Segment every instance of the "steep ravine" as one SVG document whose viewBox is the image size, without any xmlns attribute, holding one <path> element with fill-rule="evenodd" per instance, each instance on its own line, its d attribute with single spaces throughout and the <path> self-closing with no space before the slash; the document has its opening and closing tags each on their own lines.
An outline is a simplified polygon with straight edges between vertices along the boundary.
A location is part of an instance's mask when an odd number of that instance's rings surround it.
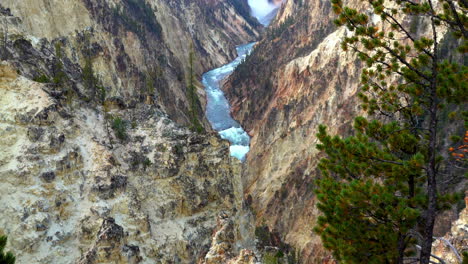
<svg viewBox="0 0 468 264">
<path fill-rule="evenodd" d="M 12 9 L 0 8 L 1 41 L 7 28 L 6 46 L 0 46 L 0 186 L 3 190 L 0 200 L 0 235 L 8 235 L 7 250 L 13 250 L 19 263 L 193 263 L 203 260 L 212 247 L 212 236 L 220 223 L 231 223 L 228 235 L 222 237 L 228 239 L 234 254 L 249 243 L 243 241 L 251 232 L 237 215 L 244 210 L 239 161 L 229 156 L 229 143 L 213 133 L 195 133 L 186 128 L 187 102 L 184 71 L 188 66 L 187 56 L 192 40 L 197 59 L 196 71 L 200 78 L 202 72 L 225 63 L 235 57 L 235 44 L 249 42 L 257 36 L 255 24 L 251 24 L 231 1 L 103 1 L 71 0 L 8 1 L 1 2 Z M 151 15 L 137 17 L 150 5 L 157 20 Z M 90 84 L 91 74 L 100 81 Z M 156 70 L 151 80 L 145 75 Z M 206 19 L 205 13 L 210 14 L 211 21 Z"/>
<path fill-rule="evenodd" d="M 244 161 L 247 154 L 250 148 L 250 137 L 239 124 L 238 122 L 231 117 L 231 107 L 225 96 L 221 88 L 226 78 L 228 78 L 236 68 L 237 66 L 245 61 L 246 57 L 250 55 L 256 43 L 252 42 L 241 45 L 236 48 L 238 55 L 236 59 L 227 64 L 206 73 L 202 76 L 202 82 L 205 88 L 207 100 L 206 115 L 213 129 L 219 132 L 220 136 L 224 139 L 228 140 L 231 144 L 230 151 L 232 156 L 242 161 Z M 266 27 L 275 17 L 282 1 L 278 1 L 274 2 L 265 0 L 259 1 L 248 1 L 252 15 Z"/>
<path fill-rule="evenodd" d="M 207 96 L 206 116 L 214 129 L 219 132 L 220 136 L 224 139 L 228 140 L 231 144 L 230 149 L 231 155 L 242 161 L 245 159 L 245 156 L 249 150 L 250 141 L 250 137 L 236 121 L 230 116 L 230 106 L 221 89 L 221 85 L 225 78 L 234 71 L 234 70 L 248 55 L 252 50 L 255 43 L 241 45 L 237 49 L 238 57 L 233 61 L 219 68 L 210 71 L 204 74 L 202 80 Z"/>
<path fill-rule="evenodd" d="M 235 58 L 235 45 L 252 41 L 258 37 L 259 24 L 249 17 L 246 0 L 211 1 L 205 0 L 190 1 L 140 0 L 26 0 L 22 1 L 6 0 L 1 3 L 4 7 L 11 9 L 12 15 L 21 19 L 21 35 L 35 44 L 42 40 L 53 43 L 51 52 L 54 52 L 53 45 L 60 43 L 67 58 L 72 62 L 85 66 L 86 60 L 90 60 L 108 97 L 118 97 L 127 102 L 137 103 L 147 100 L 155 101 L 159 105 L 178 123 L 188 125 L 190 108 L 187 96 L 186 84 L 188 79 L 189 55 L 192 47 L 195 54 L 195 73 L 199 78 L 203 72 L 222 65 Z M 209 125 L 204 118 L 203 100 L 196 105 L 198 117 L 209 129 Z M 197 84 L 200 101 L 204 98 L 202 86 Z M 85 96 L 92 97 L 88 90 L 77 87 Z"/>
</svg>

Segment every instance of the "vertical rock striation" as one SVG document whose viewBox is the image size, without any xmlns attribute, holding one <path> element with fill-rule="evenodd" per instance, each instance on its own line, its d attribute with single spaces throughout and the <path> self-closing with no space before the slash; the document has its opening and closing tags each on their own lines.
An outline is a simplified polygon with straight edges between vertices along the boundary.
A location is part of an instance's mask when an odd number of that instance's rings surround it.
<svg viewBox="0 0 468 264">
<path fill-rule="evenodd" d="M 247 156 L 246 166 L 242 173 L 246 196 L 251 198 L 253 210 L 256 214 L 257 226 L 266 225 L 268 231 L 279 236 L 281 240 L 299 250 L 302 263 L 328 263 L 331 254 L 323 249 L 320 239 L 312 230 L 319 214 L 314 195 L 314 179 L 319 173 L 317 167 L 320 156 L 315 146 L 318 142 L 316 135 L 319 123 L 327 125 L 331 134 L 349 134 L 354 117 L 360 112 L 357 94 L 362 66 L 353 54 L 342 51 L 340 43 L 346 32 L 344 28 L 336 28 L 333 23 L 334 16 L 329 0 L 310 0 L 296 1 L 290 0 L 283 3 L 276 18 L 245 63 L 240 65 L 224 86 L 227 96 L 233 107 L 232 113 L 251 136 L 251 150 Z M 364 8 L 363 3 L 358 1 L 347 1 L 346 4 L 358 9 Z M 457 190 L 464 189 L 464 182 L 456 182 Z M 447 232 L 446 227 L 438 233 Z M 412 23 L 408 18 L 404 23 Z"/>
</svg>

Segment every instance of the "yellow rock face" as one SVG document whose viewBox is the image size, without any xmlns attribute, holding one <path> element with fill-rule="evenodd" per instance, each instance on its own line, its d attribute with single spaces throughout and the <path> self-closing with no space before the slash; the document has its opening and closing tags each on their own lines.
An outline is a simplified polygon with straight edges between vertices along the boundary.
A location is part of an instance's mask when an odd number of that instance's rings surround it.
<svg viewBox="0 0 468 264">
<path fill-rule="evenodd" d="M 229 158 L 229 145 L 214 136 L 193 134 L 184 128 L 179 128 L 162 113 L 149 106 L 144 105 L 132 110 L 121 110 L 110 114 L 136 118 L 137 126 L 128 130 L 128 140 L 122 143 L 108 130 L 102 111 L 85 107 L 75 107 L 61 106 L 43 90 L 45 86 L 17 75 L 15 69 L 3 64 L 0 68 L 0 130 L 2 134 L 0 142 L 0 187 L 5 190 L 0 199 L 0 225 L 2 232 L 9 236 L 8 249 L 14 251 L 19 263 L 153 263 L 157 261 L 164 263 L 177 259 L 181 263 L 188 263 L 202 256 L 203 248 L 209 247 L 212 231 L 216 226 L 216 217 L 220 211 L 231 212 L 241 202 L 235 184 L 240 183 L 236 162 Z M 74 115 L 63 118 L 64 111 Z"/>
</svg>

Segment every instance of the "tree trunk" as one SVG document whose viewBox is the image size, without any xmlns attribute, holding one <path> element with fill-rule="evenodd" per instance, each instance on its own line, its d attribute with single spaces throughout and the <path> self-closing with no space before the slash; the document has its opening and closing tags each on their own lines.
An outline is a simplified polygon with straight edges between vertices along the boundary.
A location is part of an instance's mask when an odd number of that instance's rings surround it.
<svg viewBox="0 0 468 264">
<path fill-rule="evenodd" d="M 431 27 L 432 25 L 432 33 L 434 44 L 434 57 L 432 63 L 432 71 L 430 91 L 429 124 L 429 142 L 428 155 L 427 180 L 427 189 L 428 203 L 425 218 L 423 238 L 421 249 L 420 264 L 429 264 L 430 262 L 432 246 L 432 240 L 434 232 L 434 224 L 437 211 L 437 170 L 436 166 L 437 136 L 437 124 L 438 100 L 437 91 L 438 59 L 438 51 L 437 32 L 434 20 L 432 16 Z M 431 0 L 429 0 L 429 4 L 434 14 L 434 11 Z"/>
<path fill-rule="evenodd" d="M 437 184 L 436 179 L 437 173 L 436 162 L 437 140 L 437 130 L 438 122 L 437 118 L 438 106 L 437 85 L 438 67 L 438 46 L 437 33 L 434 18 L 432 16 L 431 26 L 432 26 L 434 46 L 431 81 L 430 90 L 429 125 L 428 129 L 429 131 L 429 141 L 428 156 L 427 179 L 428 207 L 425 216 L 424 231 L 420 259 L 420 264 L 429 264 L 431 255 L 434 225 L 436 216 L 437 206 Z M 435 13 L 432 5 L 432 1 L 428 0 L 429 4 L 432 10 L 433 14 Z"/>
<path fill-rule="evenodd" d="M 437 130 L 437 97 L 435 89 L 435 82 L 434 87 L 431 104 L 429 126 L 429 141 L 428 158 L 427 179 L 428 203 L 428 207 L 425 215 L 425 219 L 423 237 L 420 260 L 420 264 L 429 264 L 431 253 L 433 236 L 433 232 L 437 207 L 437 188 L 436 177 L 437 173 L 436 164 L 436 152 Z"/>
<path fill-rule="evenodd" d="M 404 254 L 406 246 L 405 243 L 405 236 L 401 234 L 401 232 L 400 231 L 398 238 L 398 255 L 397 264 L 404 264 Z"/>
</svg>

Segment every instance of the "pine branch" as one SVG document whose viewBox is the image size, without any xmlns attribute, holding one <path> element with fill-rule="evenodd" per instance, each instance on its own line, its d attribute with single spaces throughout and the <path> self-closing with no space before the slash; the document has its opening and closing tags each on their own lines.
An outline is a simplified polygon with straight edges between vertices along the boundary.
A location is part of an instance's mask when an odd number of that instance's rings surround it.
<svg viewBox="0 0 468 264">
<path fill-rule="evenodd" d="M 452 12 L 455 19 L 455 22 L 452 22 L 461 30 L 459 31 L 463 34 L 464 38 L 468 39 L 468 33 L 464 25 L 459 16 L 455 6 L 452 0 L 445 0 L 448 4 Z M 466 6 L 468 5 L 465 1 L 464 4 Z"/>
<path fill-rule="evenodd" d="M 407 67 L 412 71 L 422 78 L 425 79 L 430 82 L 431 81 L 430 77 L 426 75 L 417 69 L 404 59 L 401 55 L 397 54 L 394 50 L 387 46 L 383 45 L 379 47 L 384 49 L 388 52 L 401 63 Z M 343 13 L 345 17 L 346 17 L 348 21 L 354 28 L 358 28 L 358 25 L 355 24 L 352 19 L 350 19 L 347 15 Z M 365 33 L 365 35 L 369 38 L 373 40 L 376 40 L 377 38 L 371 34 Z"/>
<path fill-rule="evenodd" d="M 388 68 L 386 69 L 391 69 L 391 71 L 399 75 L 404 78 L 408 78 L 409 80 L 410 81 L 415 83 L 426 88 L 428 85 L 416 80 L 409 79 L 409 77 L 400 71 L 393 69 L 393 67 L 385 61 L 381 60 L 375 60 L 376 62 L 386 66 Z M 347 44 L 347 46 L 351 48 L 354 51 L 364 56 L 369 59 L 372 59 L 369 55 L 362 51 L 357 48 L 357 47 Z"/>
<path fill-rule="evenodd" d="M 383 11 L 384 14 L 386 15 L 386 21 L 391 24 L 394 24 L 399 27 L 402 32 L 414 43 L 416 41 L 410 33 L 404 28 L 402 24 L 398 22 L 396 18 L 394 16 L 387 12 Z M 434 59 L 434 55 L 425 49 L 422 49 L 423 52 L 427 55 L 431 57 L 431 59 Z M 392 21 L 389 21 L 387 18 L 390 17 Z"/>
</svg>

